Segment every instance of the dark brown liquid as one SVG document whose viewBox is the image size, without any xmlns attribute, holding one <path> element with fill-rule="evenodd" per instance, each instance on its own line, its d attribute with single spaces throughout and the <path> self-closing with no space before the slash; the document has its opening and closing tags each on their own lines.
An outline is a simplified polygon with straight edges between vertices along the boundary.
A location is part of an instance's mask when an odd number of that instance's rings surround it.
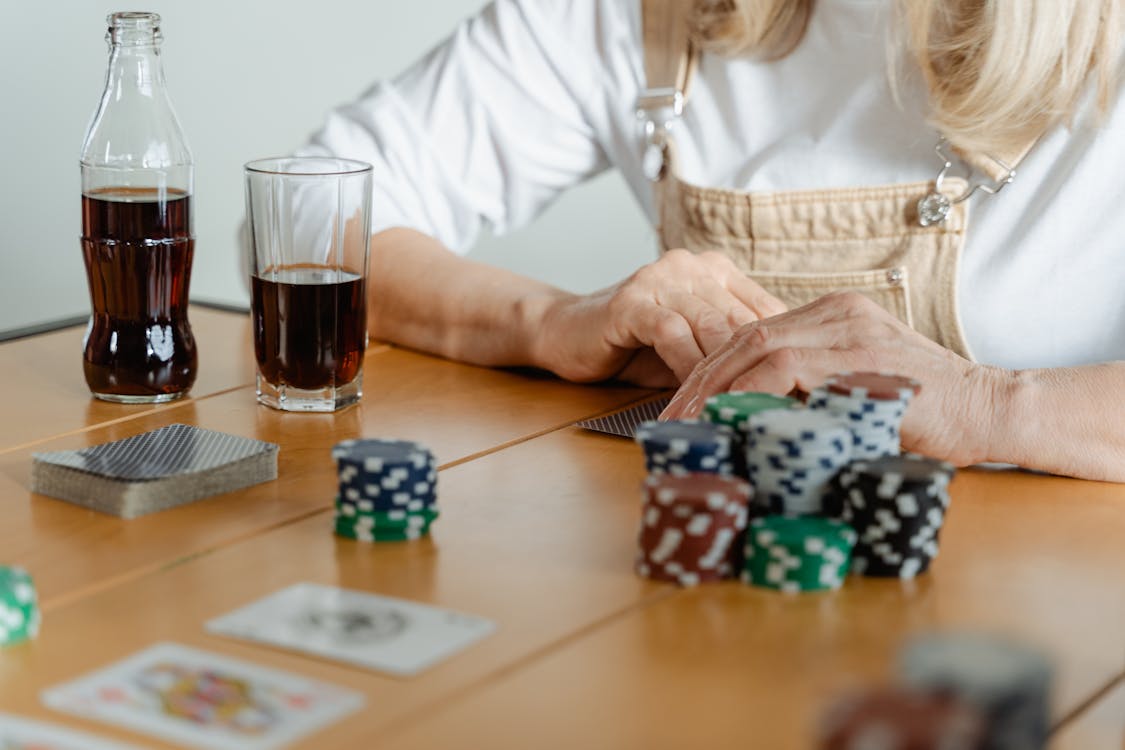
<svg viewBox="0 0 1125 750">
<path fill-rule="evenodd" d="M 364 280 L 358 275 L 312 266 L 288 266 L 266 274 L 267 278 L 252 277 L 252 309 L 255 352 L 260 373 L 272 385 L 314 390 L 350 383 L 358 374 L 366 346 L 366 312 Z"/>
<path fill-rule="evenodd" d="M 197 365 L 197 354 L 187 315 L 188 297 L 194 241 L 191 235 L 190 195 L 168 190 L 163 201 L 155 188 L 104 188 L 82 195 L 83 236 L 82 243 L 93 312 L 83 356 L 86 381 L 93 393 L 144 397 L 185 392 L 194 383 Z"/>
</svg>

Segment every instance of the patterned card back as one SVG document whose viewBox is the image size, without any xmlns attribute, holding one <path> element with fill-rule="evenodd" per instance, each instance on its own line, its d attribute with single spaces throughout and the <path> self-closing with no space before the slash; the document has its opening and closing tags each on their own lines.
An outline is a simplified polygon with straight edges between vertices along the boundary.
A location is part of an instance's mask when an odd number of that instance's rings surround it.
<svg viewBox="0 0 1125 750">
<path fill-rule="evenodd" d="M 671 398 L 663 397 L 645 402 L 605 416 L 577 422 L 576 426 L 591 430 L 633 439 L 637 427 L 643 422 L 655 420 L 669 403 Z"/>
<path fill-rule="evenodd" d="M 128 438 L 75 451 L 64 451 L 33 454 L 34 461 L 65 467 L 116 480 L 144 481 L 205 472 L 257 455 L 277 451 L 278 445 L 183 424 L 173 424 Z"/>
</svg>

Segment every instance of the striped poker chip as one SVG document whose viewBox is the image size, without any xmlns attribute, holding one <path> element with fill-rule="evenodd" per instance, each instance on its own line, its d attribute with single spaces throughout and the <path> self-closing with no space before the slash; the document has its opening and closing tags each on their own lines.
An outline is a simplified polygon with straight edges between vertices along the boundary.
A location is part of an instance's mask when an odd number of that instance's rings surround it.
<svg viewBox="0 0 1125 750">
<path fill-rule="evenodd" d="M 985 735 L 978 747 L 1000 750 L 1045 747 L 1050 726 L 1049 700 L 1052 677 L 1051 665 L 1042 653 L 1026 645 L 1001 637 L 983 633 L 955 632 L 920 636 L 907 643 L 899 654 L 898 673 L 902 681 L 913 688 L 956 697 L 972 706 L 984 716 Z"/>
<path fill-rule="evenodd" d="M 852 436 L 848 426 L 826 412 L 801 409 L 764 411 L 751 417 L 745 437 L 745 458 L 748 478 L 755 488 L 755 502 L 763 511 L 774 514 L 805 515 L 820 513 L 831 480 L 852 458 Z"/>
<path fill-rule="evenodd" d="M 826 411 L 846 422 L 853 433 L 853 455 L 857 458 L 873 458 L 885 455 L 896 455 L 900 452 L 902 420 L 911 401 L 920 390 L 920 384 L 913 379 L 884 373 L 841 373 L 828 379 L 822 387 L 812 391 L 807 400 L 808 409 L 816 411 Z"/>
<path fill-rule="evenodd" d="M 637 428 L 635 439 L 642 447 L 645 454 L 647 471 L 651 474 L 663 474 L 686 475 L 694 473 L 710 473 L 728 476 L 733 474 L 734 466 L 732 460 L 735 441 L 733 430 L 727 426 L 696 420 L 646 421 Z"/>
<path fill-rule="evenodd" d="M 853 554 L 852 572 L 860 575 L 909 579 L 927 571 L 939 551 L 939 536 L 950 501 L 948 487 L 955 469 L 947 463 L 911 454 L 853 462 L 834 479 L 826 508 L 854 527 L 860 536 Z"/>
<path fill-rule="evenodd" d="M 0 646 L 14 645 L 34 638 L 38 635 L 41 619 L 36 590 L 30 575 L 22 568 L 14 566 L 0 566 Z"/>
<path fill-rule="evenodd" d="M 983 747 L 981 743 L 985 733 L 984 718 L 975 708 L 953 695 L 936 693 L 902 686 L 873 688 L 839 698 L 831 705 L 822 719 L 817 747 L 821 750 L 857 750 L 864 748 L 955 750 L 972 750 Z"/>
<path fill-rule="evenodd" d="M 637 573 L 645 577 L 689 586 L 731 577 L 738 566 L 739 548 L 738 541 L 746 527 L 748 503 L 752 493 L 750 485 L 740 479 L 705 473 L 685 475 L 652 475 L 645 479 L 641 524 L 638 532 Z"/>
<path fill-rule="evenodd" d="M 856 539 L 856 533 L 846 524 L 829 519 L 810 517 L 798 518 L 774 515 L 756 519 L 751 522 L 746 534 L 743 567 L 741 578 L 745 583 L 791 593 L 837 589 L 843 585 Z"/>
</svg>

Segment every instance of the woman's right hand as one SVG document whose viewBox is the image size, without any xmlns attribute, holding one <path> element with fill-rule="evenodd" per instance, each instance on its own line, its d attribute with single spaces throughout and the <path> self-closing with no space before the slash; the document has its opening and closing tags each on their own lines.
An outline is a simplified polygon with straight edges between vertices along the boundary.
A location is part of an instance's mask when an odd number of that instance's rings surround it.
<svg viewBox="0 0 1125 750">
<path fill-rule="evenodd" d="M 539 325 L 534 337 L 534 362 L 568 380 L 587 382 L 615 379 L 650 387 L 674 387 L 680 384 L 701 360 L 727 342 L 733 333 L 745 324 L 787 311 L 785 305 L 745 275 L 727 256 L 716 252 L 696 254 L 683 250 L 671 250 L 614 286 L 588 295 L 558 294 L 544 304 L 537 317 Z"/>
</svg>

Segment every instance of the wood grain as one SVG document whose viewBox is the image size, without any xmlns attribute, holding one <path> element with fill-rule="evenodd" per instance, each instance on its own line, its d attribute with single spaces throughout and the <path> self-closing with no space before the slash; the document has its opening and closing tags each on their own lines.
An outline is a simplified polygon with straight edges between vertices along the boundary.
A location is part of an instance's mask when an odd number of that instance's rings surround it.
<svg viewBox="0 0 1125 750">
<path fill-rule="evenodd" d="M 442 703 L 643 603 L 669 596 L 671 589 L 635 577 L 630 570 L 643 464 L 637 447 L 628 440 L 598 437 L 570 428 L 440 472 L 439 497 L 442 512 L 429 539 L 416 542 L 368 545 L 333 537 L 326 512 L 51 610 L 38 641 L 11 650 L 0 664 L 0 706 L 25 715 L 48 718 L 36 697 L 41 689 L 106 664 L 158 640 L 172 640 L 348 686 L 368 696 L 364 712 L 305 742 L 307 748 L 352 748 L 380 746 L 379 738 L 396 725 L 409 726 Z M 205 634 L 204 621 L 298 581 L 311 581 L 427 602 L 491 618 L 499 624 L 497 632 L 465 652 L 413 678 L 397 678 Z M 455 746 L 484 747 L 478 738 L 467 738 Z M 332 490 L 332 479 L 321 478 L 320 495 Z"/>
<path fill-rule="evenodd" d="M 489 748 L 525 748 L 528 736 L 548 736 L 561 747 L 730 747 L 743 738 L 756 748 L 811 748 L 819 715 L 833 699 L 855 688 L 891 678 L 896 651 L 908 635 L 935 630 L 986 630 L 1034 645 L 1048 653 L 1057 670 L 1053 715 L 1061 718 L 1088 699 L 1125 667 L 1121 636 L 1125 629 L 1125 598 L 1120 595 L 1125 567 L 1125 487 L 1034 476 L 965 472 L 953 483 L 954 507 L 943 535 L 943 550 L 931 573 L 911 583 L 865 579 L 851 580 L 840 592 L 792 597 L 731 583 L 682 592 L 635 611 L 472 692 L 380 744 L 385 748 L 447 747 L 459 738 L 488 738 Z M 619 544 L 625 545 L 628 527 L 621 527 Z"/>
<path fill-rule="evenodd" d="M 448 465 L 644 397 L 648 391 L 628 388 L 594 388 L 565 383 L 555 379 L 473 367 L 390 349 L 367 356 L 364 399 L 359 405 L 334 414 L 286 414 L 256 404 L 252 387 L 145 413 L 134 418 L 39 444 L 33 450 L 73 449 L 115 440 L 177 422 L 181 422 L 280 444 L 279 480 L 128 522 L 28 492 L 32 448 L 0 454 L 0 562 L 19 562 L 30 569 L 48 608 L 63 598 L 117 582 L 331 507 L 336 484 L 330 446 L 345 438 L 382 436 L 420 441 L 432 449 L 441 465 Z"/>
<path fill-rule="evenodd" d="M 4 419 L 0 421 L 0 450 L 11 449 L 50 437 L 81 430 L 101 424 L 171 407 L 177 403 L 162 405 L 125 405 L 100 401 L 91 396 L 84 380 L 82 365 L 82 344 L 85 328 L 81 326 L 0 344 L 0 384 L 6 393 Z M 189 316 L 199 351 L 199 368 L 196 382 L 186 398 L 201 398 L 234 388 L 254 384 L 255 368 L 248 315 L 192 306 Z"/>
<path fill-rule="evenodd" d="M 1062 726 L 1052 739 L 1050 746 L 1051 750 L 1125 750 L 1125 675 L 1104 694 L 1100 696 L 1092 705 Z"/>
</svg>

